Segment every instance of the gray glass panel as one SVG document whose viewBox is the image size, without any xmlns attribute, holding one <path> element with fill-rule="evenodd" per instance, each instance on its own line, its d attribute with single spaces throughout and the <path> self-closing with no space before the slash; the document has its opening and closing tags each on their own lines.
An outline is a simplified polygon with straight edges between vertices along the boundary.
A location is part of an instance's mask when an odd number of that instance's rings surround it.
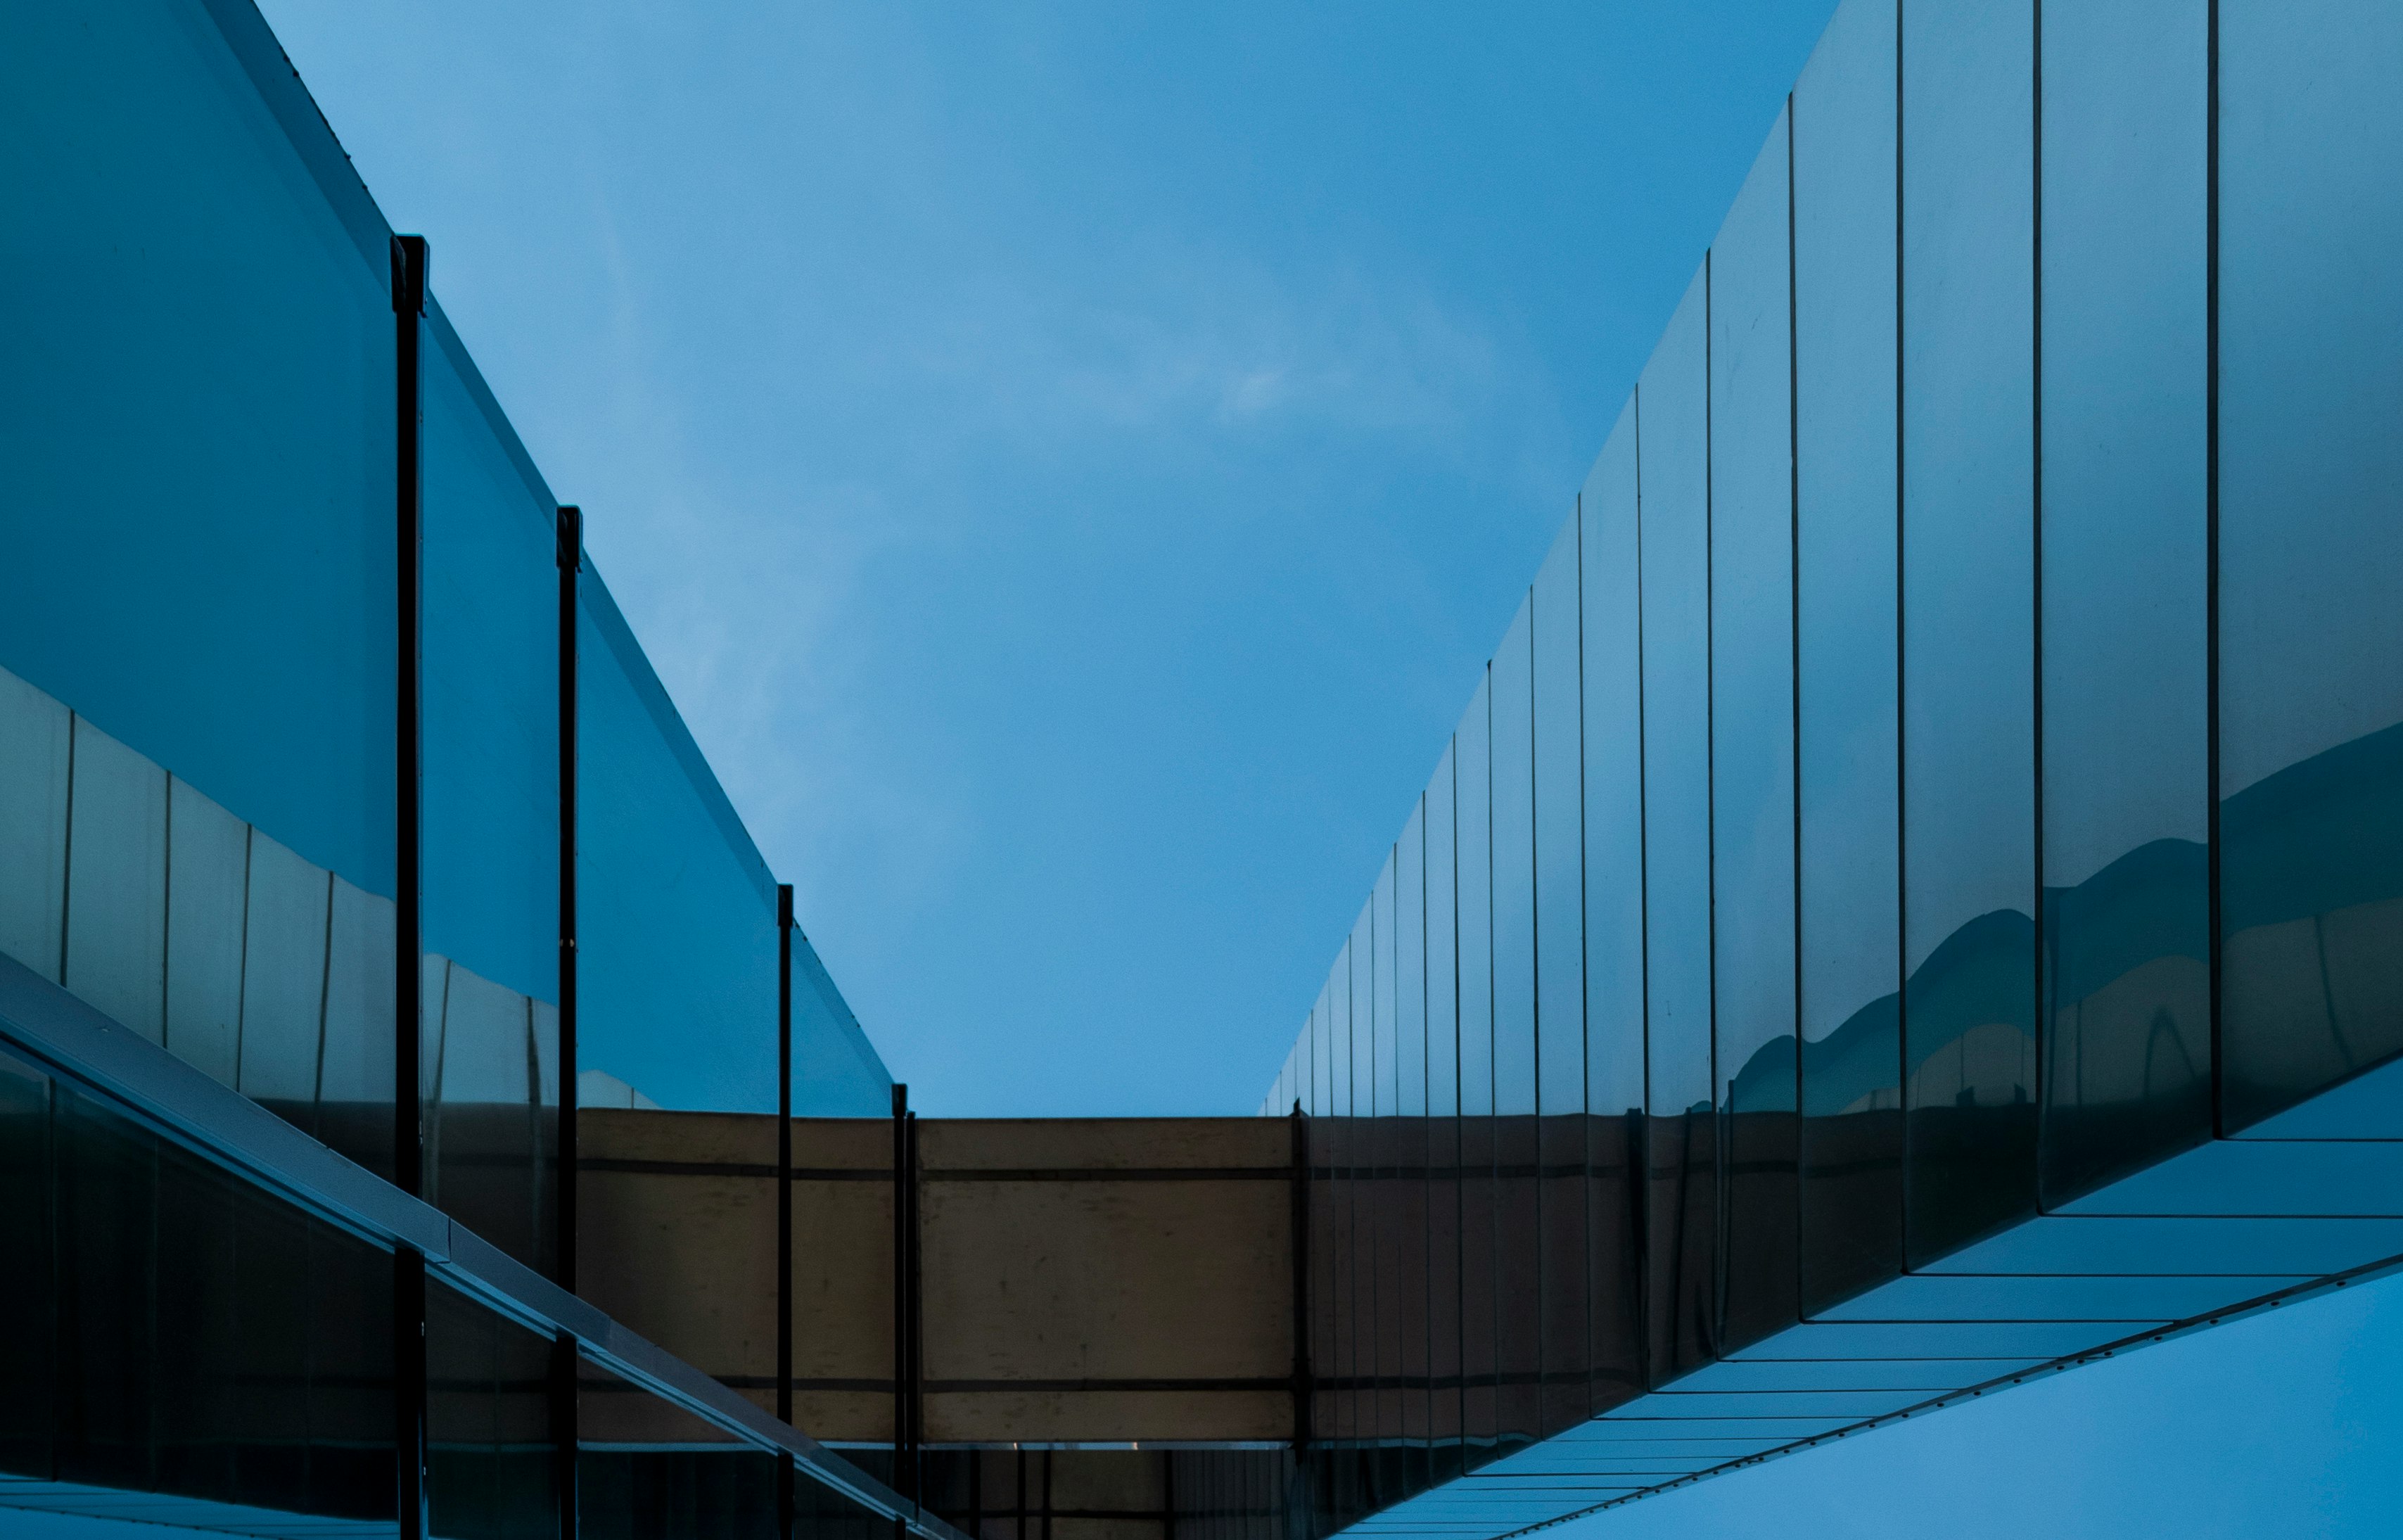
<svg viewBox="0 0 2403 1540">
<path fill-rule="evenodd" d="M 318 1084 L 319 1138 L 381 1175 L 389 1172 L 393 1142 L 391 1130 L 395 1065 L 393 1036 L 396 936 L 395 905 L 336 876 L 331 881 L 327 931 L 325 1021 Z"/>
<path fill-rule="evenodd" d="M 0 21 L 0 198 L 10 212 L 0 282 L 11 296 L 0 410 L 10 450 L 0 461 L 0 507 L 8 508 L 8 560 L 0 565 L 0 662 L 316 864 L 386 895 L 393 892 L 396 645 L 392 315 L 382 237 L 367 250 L 203 10 L 153 0 L 100 13 L 12 7 Z"/>
<path fill-rule="evenodd" d="M 1728 1155 L 1725 1338 L 1751 1341 L 1797 1317 L 1798 1078 L 1796 1046 L 1792 427 L 1789 348 L 1788 138 L 1782 114 L 1712 248 L 1711 670 L 1714 892 L 1727 896 L 1714 908 L 1715 1061 Z"/>
<path fill-rule="evenodd" d="M 1589 1234 L 1586 1078 L 1580 520 L 1573 514 L 1559 533 L 1535 581 L 1532 601 L 1537 1105 L 1538 1323 L 1541 1339 L 1539 1426 L 1547 1435 L 1583 1420 L 1590 1408 Z"/>
<path fill-rule="evenodd" d="M 1395 929 L 1396 1028 L 1397 1091 L 1396 1113 L 1405 1117 L 1424 1117 L 1428 1112 L 1428 1027 L 1426 818 L 1425 799 L 1423 796 L 1408 819 L 1396 850 Z"/>
<path fill-rule="evenodd" d="M 72 718 L 67 707 L 13 674 L 0 669 L 0 950 L 57 983 L 63 953 L 69 767 Z"/>
<path fill-rule="evenodd" d="M 1582 1115 L 1586 1109 L 1586 997 L 1584 924 L 1584 815 L 1579 519 L 1573 516 L 1559 534 L 1535 580 L 1532 600 L 1535 892 L 1538 1086 L 1536 1103 L 1545 1117 Z"/>
<path fill-rule="evenodd" d="M 1904 22 L 1903 799 L 1908 1253 L 1915 1260 L 1935 1256 L 2035 1206 L 2035 646 L 2033 8 L 2024 0 L 1907 10 Z"/>
<path fill-rule="evenodd" d="M 1532 1116 L 1536 1106 L 1534 828 L 1533 700 L 1531 601 L 1523 600 L 1493 659 L 1491 670 L 1492 729 L 1492 878 L 1494 1112 L 1499 1116 Z"/>
<path fill-rule="evenodd" d="M 1507 631 L 1490 670 L 1492 714 L 1492 861 L 1495 1217 L 1494 1259 L 1497 1299 L 1497 1434 L 1506 1448 L 1541 1437 L 1539 1316 L 1529 1305 L 1540 1302 L 1537 1179 L 1534 771 L 1532 592 Z"/>
<path fill-rule="evenodd" d="M 2045 1200 L 2059 1202 L 2210 1133 L 2207 452 L 2207 8 L 2202 0 L 2103 0 L 2045 7 L 2043 38 L 2042 552 Z"/>
<path fill-rule="evenodd" d="M 1457 958 L 1456 825 L 1453 748 L 1448 744 L 1424 796 L 1426 859 L 1428 1101 L 1431 1116 L 1451 1117 L 1460 1111 L 1460 1059 Z"/>
<path fill-rule="evenodd" d="M 1493 901 L 1492 678 L 1491 666 L 1481 675 L 1454 735 L 1457 975 L 1459 1007 L 1461 1289 L 1464 1459 L 1473 1466 L 1494 1454 L 1496 1349 L 1495 1187 Z"/>
<path fill-rule="evenodd" d="M 1827 1304 L 1901 1267 L 1898 771 L 1896 368 L 1896 19 L 1894 0 L 1854 0 L 1840 8 L 1797 85 L 1792 101 L 1795 234 L 1799 889 L 1802 1051 L 1802 1293 L 1806 1310 Z"/>
<path fill-rule="evenodd" d="M 252 832 L 245 924 L 239 1089 L 313 1132 L 325 995 L 330 876 L 256 828 Z"/>
<path fill-rule="evenodd" d="M 1372 891 L 1369 916 L 1369 1000 L 1374 1034 L 1370 1050 L 1373 1083 L 1368 1114 L 1380 1117 L 1393 1117 L 1398 1109 L 1399 1067 L 1396 1036 L 1396 890 L 1398 850 L 1390 850 Z"/>
<path fill-rule="evenodd" d="M 677 1540 L 699 1534 L 731 1540 L 769 1540 L 778 1533 L 776 1457 L 753 1448 L 588 1362 L 578 1363 L 576 1467 L 581 1535 L 593 1540 Z M 850 1528 L 847 1501 L 804 1478 L 797 1482 L 797 1503 L 804 1513 L 815 1513 L 845 1540 L 866 1540 L 873 1532 Z"/>
<path fill-rule="evenodd" d="M 2223 975 L 2223 1128 L 2238 1129 L 2403 1048 L 2403 606 L 2395 603 L 2394 577 L 2403 561 L 2403 203 L 2394 193 L 2403 174 L 2403 10 L 2379 0 L 2229 0 L 2219 8 L 2219 768 Z"/>
<path fill-rule="evenodd" d="M 169 789 L 169 882 L 166 944 L 166 1046 L 173 1053 L 230 1088 L 237 1083 L 242 997 L 244 905 L 250 831 L 243 822 L 185 783 L 173 780 Z M 384 977 L 389 978 L 390 939 L 386 938 Z M 390 1044 L 385 1039 L 386 1083 L 389 1087 Z M 388 991 L 382 1005 L 388 1021 L 391 1002 Z"/>
<path fill-rule="evenodd" d="M 75 722 L 63 987 L 154 1044 L 163 1039 L 167 888 L 167 780 L 166 773 L 80 716 Z"/>
<path fill-rule="evenodd" d="M 1584 787 L 1584 971 L 1587 1016 L 1586 1055 L 1590 1405 L 1604 1408 L 1640 1392 L 1642 1353 L 1640 1307 L 1640 1137 L 1645 1107 L 1643 794 L 1635 409 L 1632 401 L 1622 411 L 1586 482 L 1579 498 Z"/>
<path fill-rule="evenodd" d="M 1712 1357 L 1715 1325 L 1715 1129 L 1712 1085 L 1709 441 L 1708 357 L 1709 268 L 1707 261 L 1687 291 L 1641 379 L 1638 395 L 1647 1076 L 1646 1174 L 1649 1363 L 1655 1384 Z"/>
</svg>

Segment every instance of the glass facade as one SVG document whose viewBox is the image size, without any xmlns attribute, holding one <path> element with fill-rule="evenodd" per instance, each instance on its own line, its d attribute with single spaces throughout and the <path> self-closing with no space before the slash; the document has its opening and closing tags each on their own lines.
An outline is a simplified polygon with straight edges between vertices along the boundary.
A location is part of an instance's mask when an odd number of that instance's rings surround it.
<svg viewBox="0 0 2403 1540">
<path fill-rule="evenodd" d="M 7 370 L 0 503 L 0 1295 L 21 1326 L 0 1349 L 0 1503 L 240 1533 L 481 1537 L 786 1532 L 795 1512 L 833 1530 L 894 1522 L 837 1490 L 880 1488 L 704 1381 L 680 1403 L 660 1386 L 686 1370 L 644 1346 L 640 1373 L 602 1369 L 620 1328 L 543 1281 L 572 1281 L 574 1105 L 699 1108 L 885 1117 L 892 1083 L 666 696 L 562 510 L 424 282 L 424 243 L 394 236 L 248 0 L 138 0 L 100 16 L 12 10 L 0 20 L 0 277 L 21 300 L 0 312 Z M 794 1079 L 778 1088 L 779 1038 L 789 1033 Z M 578 1354 L 613 1393 L 580 1386 Z"/>
<path fill-rule="evenodd" d="M 1324 1484 L 1313 1493 L 1320 1533 L 1403 1498 L 1394 1533 L 1535 1523 L 1842 1425 L 1840 1392 L 1827 1362 L 1924 1359 L 1979 1275 L 2132 1270 L 2144 1246 L 2086 1258 L 2047 1215 L 2228 1136 L 2312 1140 L 2348 1132 L 2303 1103 L 2403 1052 L 2403 865 L 2397 607 L 2403 313 L 2403 107 L 2382 82 L 2403 64 L 2403 21 L 2390 5 L 2184 0 L 1846 0 L 1786 101 L 1405 829 L 1427 948 L 1401 955 L 1429 1002 L 1399 1104 L 1426 1112 L 1423 1205 L 1378 1201 L 1383 1223 L 1424 1227 L 1426 1354 L 1402 1359 L 1404 1385 L 1462 1408 L 1404 1432 L 1435 1441 L 1408 1492 Z M 1389 1280 L 1332 1276 L 1314 1301 L 1314 1372 L 1344 1374 L 1321 1350 L 1393 1296 Z M 1304 1096 L 1313 1146 L 1343 1147 L 1368 1108 Z M 2176 1312 L 2173 1305 L 2105 1304 L 2095 1278 L 2046 1312 Z M 2046 1327 L 1995 1321 L 1979 1354 L 2041 1348 Z M 1845 1304 L 1870 1293 L 1907 1323 L 1855 1322 Z"/>
</svg>

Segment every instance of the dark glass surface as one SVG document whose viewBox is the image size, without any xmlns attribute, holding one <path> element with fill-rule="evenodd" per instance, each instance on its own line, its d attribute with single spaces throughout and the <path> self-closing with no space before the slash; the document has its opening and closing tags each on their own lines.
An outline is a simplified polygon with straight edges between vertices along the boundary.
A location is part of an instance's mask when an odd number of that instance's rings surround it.
<svg viewBox="0 0 2403 1540">
<path fill-rule="evenodd" d="M 54 1272 L 49 1149 L 51 1084 L 49 1075 L 13 1058 L 0 1054 L 0 1319 L 20 1323 L 46 1321 L 50 1311 Z M 55 1380 L 54 1337 L 44 1329 L 0 1332 L 0 1473 L 38 1478 L 49 1474 L 54 1429 L 49 1400 Z"/>
<path fill-rule="evenodd" d="M 2403 62 L 2403 11 L 2376 0 L 2227 1 L 2220 7 L 2218 558 L 2223 1129 L 2239 1129 L 2403 1049 L 2403 607 L 2395 603 L 2393 576 L 2403 562 L 2403 377 L 2394 344 L 2403 326 L 2403 102 L 2393 86 Z"/>
<path fill-rule="evenodd" d="M 1907 1254 L 1913 1262 L 1935 1258 L 2035 1207 L 2035 954 L 2033 9 L 2026 0 L 1906 10 L 1903 33 L 1903 793 Z"/>
<path fill-rule="evenodd" d="M 1632 402 L 1621 413 L 1584 485 L 1579 501 L 1581 578 L 1586 1040 L 1590 1357 L 1593 1410 L 1608 1409 L 1642 1389 L 1640 1138 L 1645 1114 L 1641 655 L 1635 409 Z"/>
<path fill-rule="evenodd" d="M 234 1178 L 98 1099 L 9 1059 L 0 1058 L 0 1222 L 12 1231 L 0 1259 L 0 1290 L 16 1321 L 48 1323 L 0 1351 L 0 1467 L 14 1475 L 384 1526 L 394 1516 L 391 1256 Z"/>
<path fill-rule="evenodd" d="M 1498 1280 L 1494 1253 L 1496 1231 L 1493 925 L 1492 671 L 1481 676 L 1454 735 L 1455 810 L 1456 978 L 1459 1018 L 1461 1304 L 1464 1460 L 1472 1467 L 1493 1458 L 1498 1427 L 1496 1408 Z"/>
<path fill-rule="evenodd" d="M 1586 1188 L 1583 771 L 1579 520 L 1571 515 L 1538 573 L 1532 596 L 1536 1011 L 1537 1211 L 1540 1227 L 1535 1324 L 1540 1332 L 1538 1428 L 1547 1436 L 1585 1419 L 1590 1402 L 1588 1194 Z"/>
<path fill-rule="evenodd" d="M 1494 1144 L 1494 1264 L 1496 1300 L 1496 1434 L 1505 1452 L 1541 1437 L 1540 1377 L 1542 1371 L 1539 1256 L 1533 692 L 1532 593 L 1510 624 L 1492 663 L 1492 858 Z"/>
<path fill-rule="evenodd" d="M 553 1540 L 557 1533 L 557 1452 L 551 1422 L 553 1347 L 549 1341 L 503 1318 L 437 1281 L 428 1284 L 426 1315 L 428 1480 L 432 1533 L 443 1540 Z"/>
<path fill-rule="evenodd" d="M 2202 0 L 2113 0 L 2112 5 L 2047 5 L 2042 35 L 2042 598 L 2045 1200 L 2062 1202 L 2211 1133 L 2208 715 L 2207 13 Z"/>
<path fill-rule="evenodd" d="M 1747 177 L 1713 248 L 1711 270 L 1711 673 L 1714 892 L 1728 896 L 1714 907 L 1716 1100 L 1721 1109 L 1727 1236 L 1722 1339 L 1730 1348 L 1757 1340 L 1798 1318 L 1798 1071 L 1796 1041 L 1792 420 L 1790 390 L 1787 132 L 1783 116 Z"/>
<path fill-rule="evenodd" d="M 576 1477 L 579 1533 L 588 1540 L 685 1540 L 699 1534 L 716 1540 L 773 1540 L 779 1531 L 776 1494 L 778 1460 L 585 1361 L 578 1364 Z M 810 1495 L 809 1506 L 844 1505 L 835 1494 L 820 1491 Z"/>
<path fill-rule="evenodd" d="M 1840 8 L 1798 83 L 1791 102 L 1795 230 L 1799 895 L 1802 1053 L 1802 1306 L 1813 1311 L 1901 1269 L 1901 1167 L 1896 368 L 1896 8 L 1891 0 L 1856 0 Z"/>
<path fill-rule="evenodd" d="M 1705 1362 L 1715 1353 L 1716 1120 L 1713 1113 L 1712 1006 L 1708 316 L 1710 276 L 1707 261 L 1678 307 L 1639 382 L 1638 401 L 1646 1056 L 1646 1297 L 1648 1374 L 1657 1385 Z"/>
</svg>

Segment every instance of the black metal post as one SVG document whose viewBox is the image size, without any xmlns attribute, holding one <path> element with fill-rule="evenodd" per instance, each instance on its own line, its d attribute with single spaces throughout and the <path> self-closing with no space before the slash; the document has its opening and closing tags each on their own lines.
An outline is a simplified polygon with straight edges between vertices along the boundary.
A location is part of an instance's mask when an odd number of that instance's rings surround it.
<svg viewBox="0 0 2403 1540">
<path fill-rule="evenodd" d="M 427 1454 L 426 1271 L 423 1254 L 402 1246 L 394 1252 L 394 1384 L 396 1409 L 395 1446 L 396 1470 L 397 1540 L 428 1540 L 430 1517 Z"/>
<path fill-rule="evenodd" d="M 419 1196 L 423 1187 L 423 1114 L 420 1092 L 421 923 L 423 464 L 421 340 L 426 296 L 428 246 L 422 236 L 395 236 L 391 247 L 391 294 L 396 324 L 396 903 L 393 1181 L 405 1194 Z M 429 1516 L 426 1410 L 425 1274 L 424 1256 L 404 1246 L 394 1253 L 394 1376 L 397 1540 L 427 1540 Z"/>
<path fill-rule="evenodd" d="M 786 883 L 778 886 L 779 1013 L 776 1234 L 776 1323 L 775 1416 L 788 1423 L 792 1422 L 793 1335 L 792 1198 L 793 1035 L 792 995 L 792 951 L 795 929 L 793 887 Z"/>
<path fill-rule="evenodd" d="M 915 1342 L 916 1319 L 914 1119 L 909 1109 L 907 1083 L 896 1083 L 892 1089 L 893 1139 L 894 1295 L 893 1299 L 894 1366 L 894 1490 L 914 1505 L 917 1501 Z"/>
<path fill-rule="evenodd" d="M 550 1422 L 554 1450 L 553 1473 L 560 1540 L 578 1540 L 580 1526 L 577 1479 L 578 1412 L 578 1349 L 575 1338 L 563 1334 L 554 1339 L 550 1372 Z"/>
<path fill-rule="evenodd" d="M 421 343 L 426 292 L 428 248 L 422 236 L 395 236 L 392 245 L 392 298 L 396 319 L 397 652 L 396 744 L 396 756 L 395 1105 L 394 1183 L 411 1197 L 423 1194 L 423 1135 L 419 1059 L 422 926 L 420 907 L 422 792 L 422 709 L 423 471 Z"/>
<path fill-rule="evenodd" d="M 579 507 L 563 505 L 557 511 L 556 558 L 559 574 L 558 652 L 559 658 L 559 1034 L 560 1078 L 555 1158 L 555 1278 L 570 1293 L 576 1288 L 578 1158 L 577 918 L 578 647 L 578 576 L 581 566 L 582 518 Z"/>
<path fill-rule="evenodd" d="M 1310 1137 L 1308 1117 L 1298 1099 L 1290 1115 L 1291 1197 L 1290 1229 L 1293 1325 L 1291 1384 L 1294 1424 L 1293 1446 L 1298 1455 L 1308 1448 L 1313 1431 L 1312 1386 L 1310 1373 L 1311 1335 L 1310 1224 Z"/>
</svg>

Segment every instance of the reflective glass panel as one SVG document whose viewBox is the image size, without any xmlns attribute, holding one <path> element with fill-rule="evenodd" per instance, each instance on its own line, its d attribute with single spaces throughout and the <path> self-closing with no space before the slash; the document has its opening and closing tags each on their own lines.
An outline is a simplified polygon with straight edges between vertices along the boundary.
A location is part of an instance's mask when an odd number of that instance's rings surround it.
<svg viewBox="0 0 2403 1540">
<path fill-rule="evenodd" d="M 2403 329 L 2403 104 L 2393 86 L 2403 64 L 2403 11 L 2380 0 L 2224 0 L 2219 9 L 2219 804 L 2224 1129 L 2238 1129 L 2396 1053 L 2403 1038 L 2403 612 L 2392 578 L 2403 561 L 2403 368 L 2395 342 Z"/>
<path fill-rule="evenodd" d="M 428 1482 L 431 1533 L 440 1540 L 553 1540 L 557 1536 L 558 1450 L 551 1423 L 555 1349 L 551 1342 L 498 1315 L 438 1281 L 428 1281 L 426 1315 Z"/>
<path fill-rule="evenodd" d="M 1793 673 L 1793 478 L 1788 264 L 1788 138 L 1782 116 L 1744 183 L 1713 248 L 1711 272 L 1711 673 L 1714 891 L 1715 1053 L 1728 1165 L 1725 1338 L 1731 1346 L 1754 1341 L 1797 1318 L 1798 1070 L 1796 1054 Z"/>
<path fill-rule="evenodd" d="M 1799 895 L 1802 1050 L 1802 1306 L 1810 1311 L 1856 1292 L 1901 1267 L 1901 1170 L 1896 365 L 1896 8 L 1891 0 L 1853 0 L 1840 8 L 1798 82 L 1792 100 L 1796 401 Z"/>
<path fill-rule="evenodd" d="M 2026 0 L 1906 10 L 1903 31 L 1903 689 L 1904 1010 L 1908 1256 L 1930 1259 L 2033 1208 L 2035 1195 L 2035 645 L 2033 10 Z"/>
<path fill-rule="evenodd" d="M 1430 1175 L 1428 1205 L 1430 1432 L 1437 1469 L 1458 1469 L 1461 1426 L 1461 1345 L 1462 1233 L 1460 1222 L 1459 1071 L 1454 750 L 1448 744 L 1424 798 L 1426 850 L 1426 980 L 1429 1089 L 1425 1159 Z"/>
<path fill-rule="evenodd" d="M 603 1102 L 623 1087 L 664 1108 L 768 1113 L 776 1104 L 778 942 L 775 883 L 602 581 L 588 561 L 579 582 L 577 860 L 579 1103 L 588 1085 Z"/>
<path fill-rule="evenodd" d="M 1641 677 L 1635 409 L 1632 401 L 1622 411 L 1585 483 L 1579 499 L 1584 771 L 1584 917 L 1590 1305 L 1590 1338 L 1593 1408 L 1604 1410 L 1641 1390 L 1639 1141 L 1644 1121 L 1644 936 Z"/>
<path fill-rule="evenodd" d="M 1678 306 L 1639 383 L 1639 534 L 1647 1070 L 1647 1220 L 1649 1366 L 1655 1384 L 1698 1366 L 1712 1354 L 1715 1318 L 1716 1126 L 1712 1113 L 1711 848 L 1709 674 L 1709 267 L 1707 261 Z"/>
<path fill-rule="evenodd" d="M 421 1037 L 425 1150 L 424 1198 L 541 1272 L 554 1270 L 560 938 L 559 571 L 556 506 L 449 326 L 438 313 L 421 324 L 424 432 L 421 932 L 425 954 Z"/>
<path fill-rule="evenodd" d="M 313 1531 L 337 1519 L 348 1533 L 392 1533 L 394 1525 L 393 1258 L 200 1158 L 106 1102 L 4 1054 L 0 1058 L 0 1297 L 16 1321 L 45 1323 L 0 1346 L 0 1469 L 9 1476 L 7 1505 L 220 1529 Z"/>
<path fill-rule="evenodd" d="M 2065 1200 L 2211 1132 L 2208 723 L 2207 14 L 2204 0 L 2103 0 L 2043 9 L 2041 480 L 2045 1071 L 2044 1190 L 2048 1202 Z"/>
<path fill-rule="evenodd" d="M 1492 859 L 1494 1143 L 1494 1261 L 1497 1307 L 1497 1435 L 1505 1447 L 1522 1445 L 1541 1436 L 1539 1382 L 1541 1361 L 1538 1269 L 1534 775 L 1532 595 L 1522 602 L 1492 664 Z"/>
<path fill-rule="evenodd" d="M 1536 1148 L 1538 1239 L 1539 1431 L 1548 1434 L 1583 1420 L 1588 1411 L 1590 1366 L 1586 1162 L 1581 625 L 1579 520 L 1571 515 L 1536 576 L 1532 598 L 1534 812 L 1536 998 Z"/>
<path fill-rule="evenodd" d="M 797 927 L 790 931 L 793 991 L 793 1110 L 797 1117 L 883 1117 L 890 1113 L 892 1076 L 806 936 Z M 1285 1089 L 1269 1110 L 1281 1115 L 1290 1109 L 1292 1091 Z M 1290 1081 L 1293 1058 L 1289 1058 L 1286 1082 Z"/>
<path fill-rule="evenodd" d="M 1494 1080 L 1493 1020 L 1492 728 L 1490 665 L 1475 690 L 1454 736 L 1455 811 L 1456 971 L 1459 1007 L 1461 1292 L 1465 1457 L 1472 1466 L 1493 1457 L 1495 1434 L 1496 1328 Z"/>
<path fill-rule="evenodd" d="M 772 1540 L 779 1533 L 776 1494 L 778 1459 L 587 1361 L 579 1361 L 576 1400 L 578 1533 L 587 1540 L 686 1540 L 698 1534 L 729 1540 Z"/>
<path fill-rule="evenodd" d="M 389 917 L 395 881 L 397 582 L 388 234 L 314 113 L 296 121 L 290 76 L 255 81 L 216 22 L 186 6 L 150 0 L 90 17 L 18 10 L 0 21 L 0 188 L 13 215 L 0 272 L 11 294 L 0 407 L 11 432 L 0 471 L 9 556 L 0 574 L 0 947 L 146 1036 L 259 1099 L 371 1169 L 387 1169 L 392 1146 Z M 316 898 L 262 914 L 244 985 L 243 860 L 254 826 L 314 878 Z M 246 986 L 261 1003 L 256 1052 L 238 1051 Z M 92 751 L 75 774 L 83 795 L 69 839 L 69 742 Z M 327 978 L 327 904 L 340 933 Z M 361 955 L 382 918 L 382 959 Z M 380 995 L 355 987 L 362 973 L 388 980 Z"/>
</svg>

